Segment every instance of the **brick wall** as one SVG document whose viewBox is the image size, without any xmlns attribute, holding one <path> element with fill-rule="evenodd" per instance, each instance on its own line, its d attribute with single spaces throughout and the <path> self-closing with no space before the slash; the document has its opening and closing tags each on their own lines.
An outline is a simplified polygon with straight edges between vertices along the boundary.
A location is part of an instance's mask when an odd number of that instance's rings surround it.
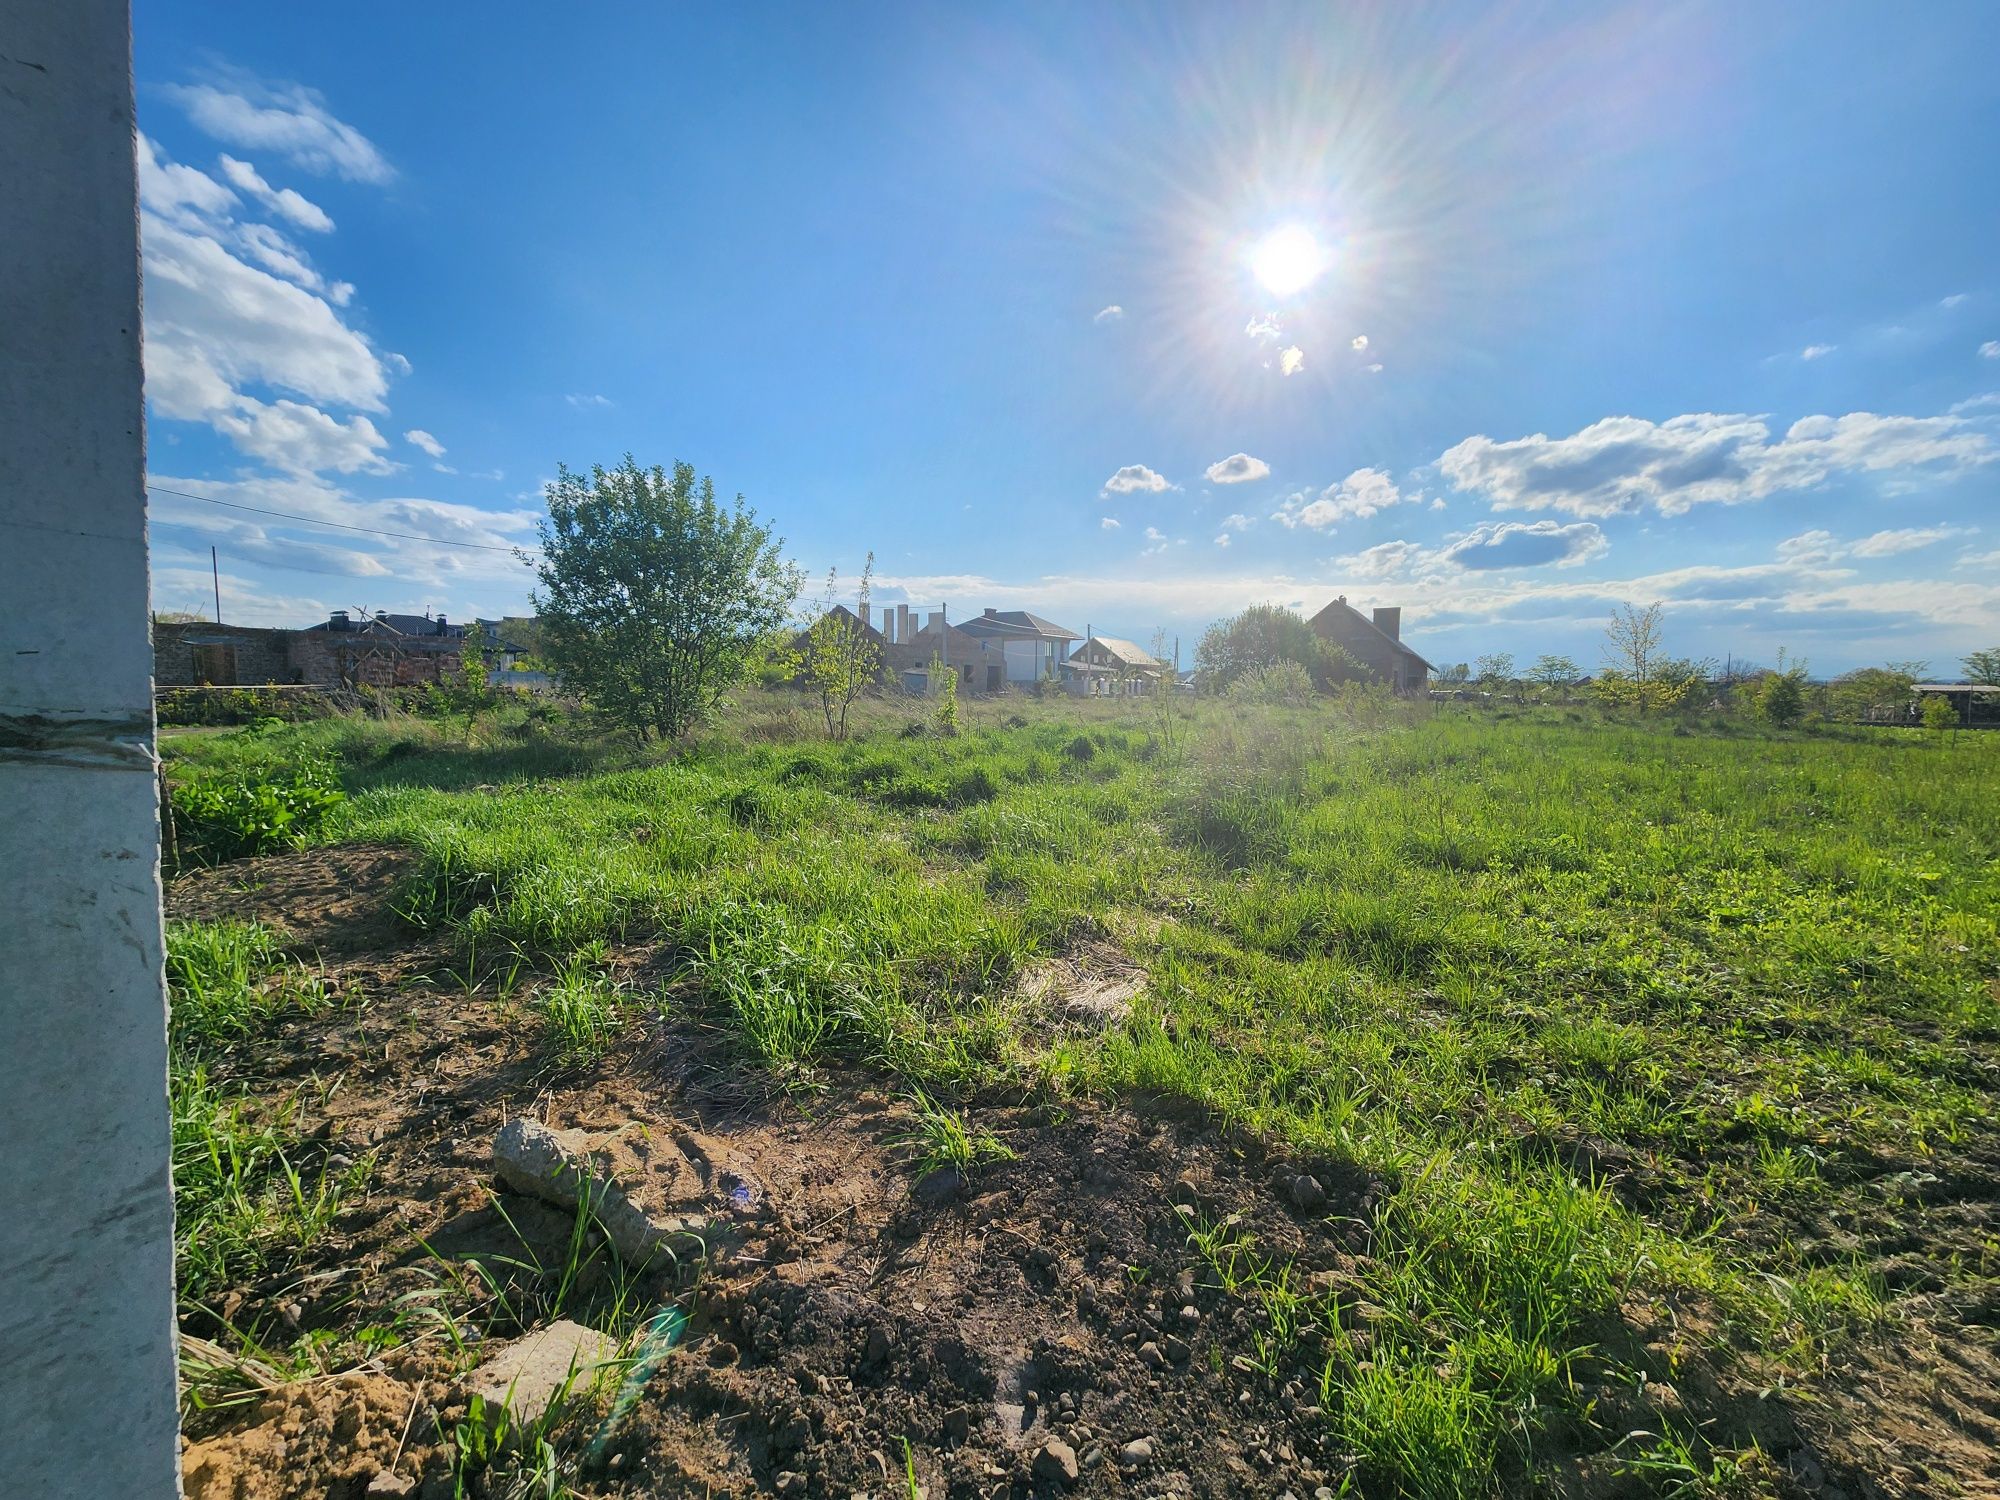
<svg viewBox="0 0 2000 1500">
<path fill-rule="evenodd" d="M 156 624 L 153 629 L 154 681 L 160 687 L 191 686 L 204 680 L 203 672 L 218 685 L 254 686 L 294 683 L 302 680 L 288 657 L 290 631 L 187 622 Z"/>
</svg>

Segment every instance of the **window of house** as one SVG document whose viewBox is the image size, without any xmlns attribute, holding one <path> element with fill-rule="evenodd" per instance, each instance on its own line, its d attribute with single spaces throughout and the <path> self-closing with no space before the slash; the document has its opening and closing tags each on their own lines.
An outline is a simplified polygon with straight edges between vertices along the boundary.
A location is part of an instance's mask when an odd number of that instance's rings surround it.
<svg viewBox="0 0 2000 1500">
<path fill-rule="evenodd" d="M 236 656 L 235 646 L 227 644 L 196 645 L 192 650 L 193 657 L 192 674 L 195 682 L 202 685 L 237 686 Z"/>
</svg>

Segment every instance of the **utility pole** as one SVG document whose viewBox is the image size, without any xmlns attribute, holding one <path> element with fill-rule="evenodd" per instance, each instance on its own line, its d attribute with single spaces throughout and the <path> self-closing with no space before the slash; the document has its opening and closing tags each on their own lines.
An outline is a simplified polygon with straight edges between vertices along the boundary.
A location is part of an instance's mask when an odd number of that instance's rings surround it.
<svg viewBox="0 0 2000 1500">
<path fill-rule="evenodd" d="M 214 591 L 214 598 L 215 620 L 218 625 L 222 623 L 219 592 L 219 564 L 216 546 L 211 545 L 212 580 Z"/>
</svg>

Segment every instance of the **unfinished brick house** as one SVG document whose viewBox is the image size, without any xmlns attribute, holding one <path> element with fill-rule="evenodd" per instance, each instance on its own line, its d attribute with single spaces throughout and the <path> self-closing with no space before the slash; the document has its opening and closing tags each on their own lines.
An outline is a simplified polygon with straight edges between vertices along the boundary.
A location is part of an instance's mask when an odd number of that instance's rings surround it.
<svg viewBox="0 0 2000 1500">
<path fill-rule="evenodd" d="M 221 625 L 204 622 L 159 623 L 153 627 L 155 687 L 301 685 L 334 688 L 410 686 L 444 681 L 460 669 L 466 627 L 435 617 L 381 613 L 356 620 L 346 611 L 333 611 L 328 620 L 302 630 Z"/>
<path fill-rule="evenodd" d="M 1315 633 L 1344 650 L 1367 670 L 1374 680 L 1399 692 L 1412 692 L 1424 689 L 1432 666 L 1400 640 L 1400 607 L 1375 607 L 1370 619 L 1349 605 L 1344 595 L 1338 597 L 1309 621 Z"/>
</svg>

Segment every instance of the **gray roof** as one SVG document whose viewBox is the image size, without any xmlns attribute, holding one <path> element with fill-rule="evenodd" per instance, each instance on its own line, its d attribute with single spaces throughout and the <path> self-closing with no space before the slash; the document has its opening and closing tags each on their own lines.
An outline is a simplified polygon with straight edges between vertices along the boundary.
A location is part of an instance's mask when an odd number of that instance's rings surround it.
<svg viewBox="0 0 2000 1500">
<path fill-rule="evenodd" d="M 1128 666 L 1158 669 L 1166 665 L 1128 640 L 1092 635 L 1079 650 L 1087 650 L 1094 644 L 1118 661 Z"/>
<path fill-rule="evenodd" d="M 955 627 L 970 634 L 1004 638 L 1070 640 L 1078 639 L 1078 634 L 1027 610 L 992 611 L 970 618 Z"/>
<path fill-rule="evenodd" d="M 354 633 L 386 634 L 407 637 L 460 638 L 466 634 L 465 624 L 451 623 L 426 616 L 389 613 L 374 615 L 362 614 L 350 620 L 348 631 Z M 333 632 L 331 621 L 322 621 L 304 628 L 309 632 Z"/>
</svg>

